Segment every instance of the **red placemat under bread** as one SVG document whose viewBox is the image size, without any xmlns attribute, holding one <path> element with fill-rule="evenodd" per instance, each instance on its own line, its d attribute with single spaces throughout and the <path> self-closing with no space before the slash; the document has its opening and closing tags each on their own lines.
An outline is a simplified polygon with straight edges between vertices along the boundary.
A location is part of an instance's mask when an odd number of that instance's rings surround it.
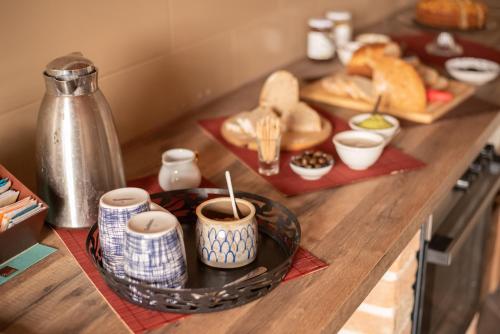
<svg viewBox="0 0 500 334">
<path fill-rule="evenodd" d="M 432 42 L 436 38 L 437 34 L 425 33 L 418 33 L 420 34 L 402 35 L 391 36 L 391 38 L 403 46 L 406 55 L 416 55 L 421 59 L 423 63 L 430 65 L 436 65 L 443 66 L 445 61 L 453 57 L 445 57 L 428 54 L 425 48 L 427 44 Z M 486 59 L 500 63 L 500 50 L 472 41 L 462 38 L 455 37 L 457 43 L 463 47 L 463 54 L 459 57 L 474 57 Z"/>
<path fill-rule="evenodd" d="M 114 311 L 130 330 L 136 333 L 140 333 L 188 316 L 183 314 L 159 312 L 153 311 L 140 307 L 128 302 L 117 295 L 108 287 L 90 258 L 86 251 L 85 244 L 88 232 L 88 229 L 55 229 L 56 232 L 89 278 Z M 283 281 L 293 279 L 325 268 L 329 265 L 313 255 L 303 248 L 299 248 L 293 260 L 292 267 Z M 143 188 L 153 193 L 162 191 L 158 184 L 156 174 L 129 182 L 129 186 L 134 186 Z M 210 183 L 204 180 L 201 187 L 213 187 Z"/>
<path fill-rule="evenodd" d="M 420 168 L 426 165 L 424 163 L 404 153 L 400 150 L 390 145 L 386 147 L 378 161 L 372 166 L 366 170 L 362 171 L 356 171 L 349 168 L 342 162 L 336 153 L 332 141 L 333 135 L 341 131 L 350 130 L 348 124 L 343 120 L 330 113 L 315 108 L 320 114 L 332 123 L 333 128 L 333 132 L 331 136 L 321 144 L 314 147 L 313 149 L 318 149 L 328 153 L 332 153 L 335 159 L 335 163 L 331 171 L 319 180 L 313 181 L 304 180 L 292 171 L 289 165 L 291 157 L 299 152 L 281 152 L 280 163 L 280 172 L 278 175 L 268 176 L 259 175 L 265 179 L 278 190 L 285 195 L 290 196 L 331 188 L 383 175 L 387 175 Z M 199 124 L 211 135 L 237 156 L 242 161 L 258 174 L 258 163 L 257 152 L 230 144 L 223 138 L 220 130 L 223 123 L 228 117 L 218 117 L 220 118 L 208 119 L 199 121 Z"/>
</svg>

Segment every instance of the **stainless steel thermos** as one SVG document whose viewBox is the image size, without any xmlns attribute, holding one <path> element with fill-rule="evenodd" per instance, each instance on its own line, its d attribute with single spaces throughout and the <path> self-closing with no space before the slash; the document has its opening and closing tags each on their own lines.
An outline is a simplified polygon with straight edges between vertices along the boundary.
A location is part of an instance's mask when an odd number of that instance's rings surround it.
<svg viewBox="0 0 500 334">
<path fill-rule="evenodd" d="M 56 59 L 48 64 L 44 73 L 46 92 L 40 107 L 38 118 L 36 143 L 38 189 L 41 196 L 49 205 L 48 222 L 56 227 L 75 228 L 89 227 L 97 222 L 98 202 L 101 195 L 110 190 L 125 186 L 122 158 L 119 144 L 110 108 L 97 83 L 98 71 L 91 61 L 83 57 L 81 53 L 74 53 Z"/>
</svg>

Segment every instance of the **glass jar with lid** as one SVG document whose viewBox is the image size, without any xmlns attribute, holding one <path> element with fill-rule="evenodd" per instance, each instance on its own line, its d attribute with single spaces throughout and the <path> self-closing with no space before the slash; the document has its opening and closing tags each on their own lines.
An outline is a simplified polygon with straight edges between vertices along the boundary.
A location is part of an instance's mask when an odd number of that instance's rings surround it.
<svg viewBox="0 0 500 334">
<path fill-rule="evenodd" d="M 333 26 L 332 30 L 334 42 L 337 47 L 343 45 L 352 40 L 352 14 L 347 11 L 330 11 L 326 13 L 326 17 L 332 22 Z"/>
<path fill-rule="evenodd" d="M 327 19 L 319 18 L 314 18 L 307 21 L 310 29 L 308 33 L 307 40 L 307 55 L 309 59 L 316 60 L 329 60 L 333 58 L 335 51 L 335 49 L 331 34 L 333 25 L 331 21 Z"/>
</svg>

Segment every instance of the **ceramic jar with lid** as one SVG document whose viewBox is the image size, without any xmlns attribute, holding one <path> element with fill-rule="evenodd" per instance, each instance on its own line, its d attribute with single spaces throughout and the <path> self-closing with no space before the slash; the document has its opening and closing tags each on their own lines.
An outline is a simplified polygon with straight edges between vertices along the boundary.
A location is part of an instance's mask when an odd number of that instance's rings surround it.
<svg viewBox="0 0 500 334">
<path fill-rule="evenodd" d="M 310 29 L 308 33 L 307 40 L 307 55 L 309 59 L 316 60 L 329 60 L 333 58 L 335 52 L 335 48 L 332 40 L 331 33 L 333 25 L 331 21 L 327 19 L 314 18 L 307 21 Z"/>
<path fill-rule="evenodd" d="M 352 16 L 350 12 L 346 11 L 329 11 L 326 15 L 327 19 L 331 21 L 333 26 L 332 30 L 334 42 L 337 47 L 344 45 L 352 40 Z"/>
</svg>

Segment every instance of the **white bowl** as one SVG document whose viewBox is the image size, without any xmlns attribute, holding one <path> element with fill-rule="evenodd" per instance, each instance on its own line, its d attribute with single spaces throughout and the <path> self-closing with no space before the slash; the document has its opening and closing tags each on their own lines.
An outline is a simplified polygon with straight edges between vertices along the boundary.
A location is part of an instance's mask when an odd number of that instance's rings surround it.
<svg viewBox="0 0 500 334">
<path fill-rule="evenodd" d="M 351 130 L 338 133 L 333 138 L 333 142 L 340 159 L 350 168 L 354 170 L 365 170 L 374 164 L 381 155 L 385 145 L 385 138 L 380 134 L 364 131 Z M 373 146 L 365 147 L 359 147 L 346 141 L 357 141 L 355 140 L 373 142 Z"/>
<path fill-rule="evenodd" d="M 343 65 L 347 65 L 351 59 L 354 52 L 360 48 L 363 44 L 359 42 L 355 41 L 351 41 L 339 46 L 337 51 L 340 60 Z"/>
<path fill-rule="evenodd" d="M 373 33 L 366 33 L 358 35 L 355 39 L 356 41 L 364 44 L 385 43 L 389 43 L 392 39 L 388 36 L 383 34 Z"/>
<path fill-rule="evenodd" d="M 290 166 L 292 170 L 302 178 L 306 180 L 317 180 L 319 179 L 328 173 L 332 168 L 334 164 L 333 160 L 330 165 L 324 167 L 318 168 L 306 168 L 299 166 L 296 165 L 291 162 L 290 161 Z"/>
<path fill-rule="evenodd" d="M 364 113 L 356 115 L 350 118 L 349 123 L 350 128 L 353 130 L 365 131 L 382 135 L 385 139 L 385 143 L 388 144 L 392 139 L 399 131 L 400 127 L 399 121 L 395 117 L 388 115 L 383 114 L 384 119 L 393 125 L 393 127 L 385 129 L 368 129 L 358 126 L 357 124 L 372 116 L 372 113 Z"/>
<path fill-rule="evenodd" d="M 445 62 L 445 66 L 450 75 L 456 79 L 465 82 L 477 85 L 481 85 L 493 80 L 497 77 L 500 71 L 500 66 L 495 62 L 488 60 L 479 58 L 467 57 L 460 57 L 451 59 Z"/>
</svg>

